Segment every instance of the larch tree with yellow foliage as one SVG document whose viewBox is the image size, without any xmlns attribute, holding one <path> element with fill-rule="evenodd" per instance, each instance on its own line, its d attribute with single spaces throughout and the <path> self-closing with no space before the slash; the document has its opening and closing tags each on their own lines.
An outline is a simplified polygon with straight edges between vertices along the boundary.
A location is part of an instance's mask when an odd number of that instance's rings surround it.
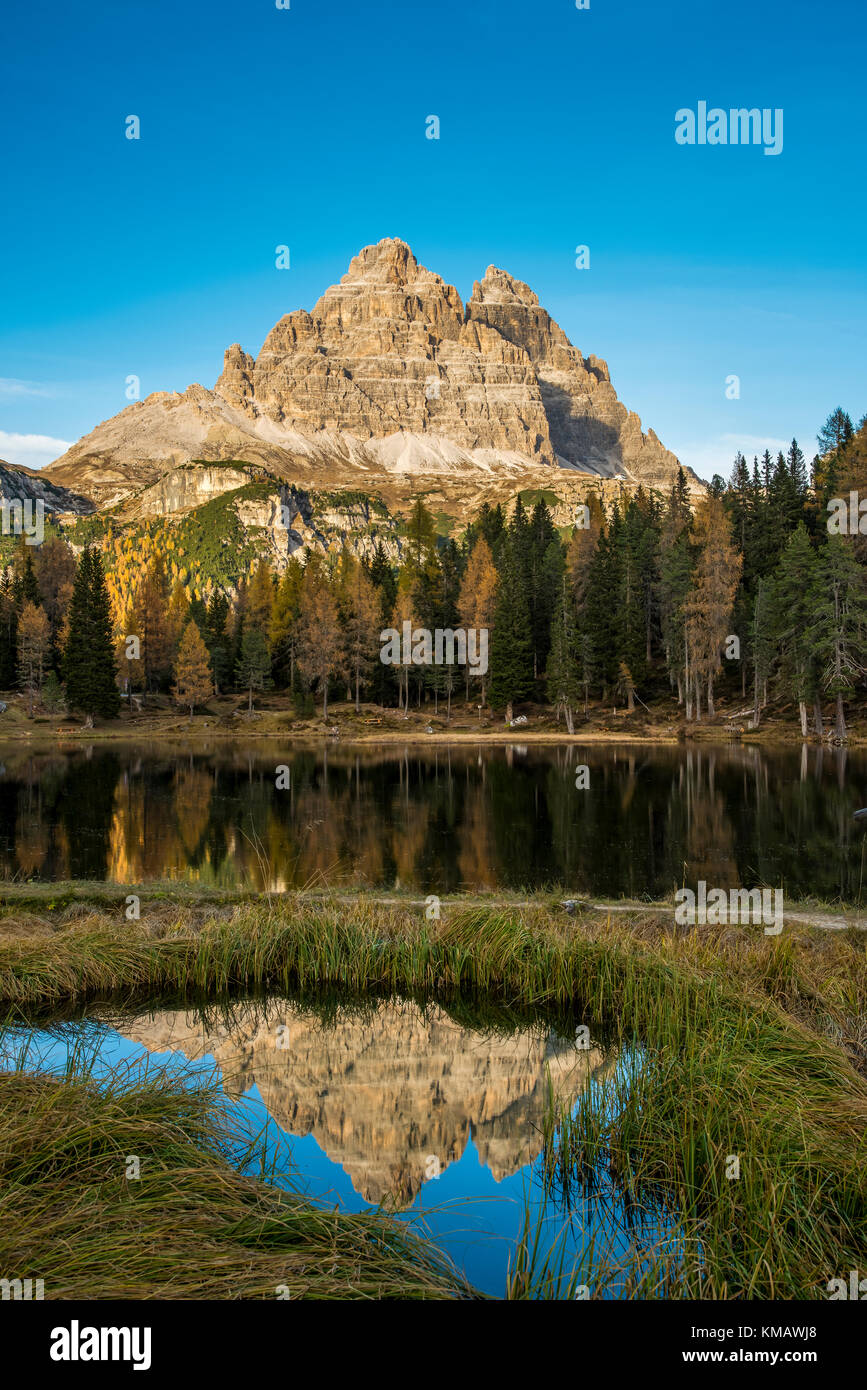
<svg viewBox="0 0 867 1390">
<path fill-rule="evenodd" d="M 173 688 L 173 695 L 177 705 L 189 707 L 191 719 L 195 706 L 204 704 L 214 693 L 209 654 L 196 623 L 190 618 L 181 638 L 174 670 L 175 682 Z"/>
</svg>

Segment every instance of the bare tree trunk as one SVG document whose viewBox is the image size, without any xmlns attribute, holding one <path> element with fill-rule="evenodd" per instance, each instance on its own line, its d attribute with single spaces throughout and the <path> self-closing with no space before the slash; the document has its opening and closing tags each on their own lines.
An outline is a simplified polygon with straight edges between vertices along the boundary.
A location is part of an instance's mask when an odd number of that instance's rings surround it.
<svg viewBox="0 0 867 1390">
<path fill-rule="evenodd" d="M 323 721 L 327 721 L 328 711 L 328 679 L 326 675 L 323 682 Z"/>
<path fill-rule="evenodd" d="M 708 678 L 707 697 L 708 715 L 711 719 L 715 717 L 714 688 L 713 687 L 713 677 L 709 674 Z"/>
<path fill-rule="evenodd" d="M 841 741 L 846 738 L 846 727 L 844 706 L 842 694 L 838 692 L 836 699 L 836 710 L 835 733 L 836 738 Z"/>
<path fill-rule="evenodd" d="M 689 660 L 689 638 L 686 623 L 684 623 L 684 682 L 686 698 L 686 717 L 688 723 L 692 718 L 692 687 L 691 674 Z"/>
<path fill-rule="evenodd" d="M 799 714 L 802 738 L 806 739 L 808 733 L 807 710 L 806 702 L 802 699 L 799 702 Z"/>
</svg>

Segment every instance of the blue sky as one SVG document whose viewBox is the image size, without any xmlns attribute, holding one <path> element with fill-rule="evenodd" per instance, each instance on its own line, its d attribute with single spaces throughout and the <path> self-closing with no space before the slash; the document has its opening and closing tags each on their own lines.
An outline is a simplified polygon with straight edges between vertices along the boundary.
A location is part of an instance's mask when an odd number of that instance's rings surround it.
<svg viewBox="0 0 867 1390">
<path fill-rule="evenodd" d="M 591 0 L 587 11 L 566 0 L 409 3 L 405 0 L 295 0 L 283 11 L 270 0 L 154 1 L 143 7 L 49 1 L 8 12 L 0 61 L 0 128 L 4 153 L 4 216 L 0 225 L 0 457 L 39 467 L 125 404 L 125 378 L 135 373 L 147 392 L 215 382 L 225 346 L 236 341 L 254 353 L 283 312 L 312 305 L 363 244 L 398 235 L 466 297 L 491 262 L 527 281 L 580 350 L 607 358 L 619 397 L 702 476 L 729 469 L 737 446 L 749 453 L 797 435 L 810 458 L 817 428 L 838 403 L 857 418 L 867 411 L 863 60 L 867 18 L 856 0 L 731 0 L 724 6 L 685 1 Z M 755 146 L 679 146 L 674 139 L 676 110 L 710 106 L 783 108 L 785 144 L 776 157 Z M 291 269 L 275 269 L 275 247 L 291 248 Z M 141 140 L 124 138 L 128 115 L 141 118 Z M 576 245 L 590 246 L 590 269 L 575 269 Z M 440 140 L 425 139 L 425 119 L 440 116 Z M 740 399 L 726 399 L 726 377 L 740 377 Z"/>
</svg>

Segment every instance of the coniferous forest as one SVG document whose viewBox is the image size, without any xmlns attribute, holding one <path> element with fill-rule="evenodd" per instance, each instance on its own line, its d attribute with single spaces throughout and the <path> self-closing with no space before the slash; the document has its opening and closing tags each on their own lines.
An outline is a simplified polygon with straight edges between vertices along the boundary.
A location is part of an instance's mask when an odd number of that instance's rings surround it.
<svg viewBox="0 0 867 1390">
<path fill-rule="evenodd" d="M 794 438 L 787 452 L 748 459 L 738 453 L 728 480 L 716 475 L 703 495 L 690 494 L 683 471 L 667 496 L 639 488 L 626 500 L 607 503 L 590 488 L 571 528 L 556 527 L 546 497 L 518 498 L 511 510 L 485 504 L 459 537 L 443 537 L 421 498 L 408 516 L 400 556 L 390 556 L 380 538 L 361 559 L 347 547 L 290 558 L 282 574 L 255 559 L 238 585 L 201 592 L 181 577 L 171 582 L 161 555 L 150 560 L 122 605 L 107 584 L 99 538 L 75 552 L 59 530 L 35 548 L 20 542 L 0 587 L 0 689 L 22 691 L 28 707 L 110 719 L 127 699 L 139 705 L 161 693 L 192 713 L 216 694 L 246 695 L 248 710 L 265 690 L 291 695 L 300 713 L 346 700 L 445 714 L 459 701 L 512 716 L 519 705 L 548 706 L 572 733 L 595 703 L 630 712 L 641 707 L 668 708 L 692 724 L 715 717 L 721 696 L 731 716 L 756 729 L 773 703 L 806 735 L 846 737 L 847 711 L 863 692 L 867 657 L 867 541 L 858 528 L 857 497 L 867 494 L 867 418 L 856 426 L 840 407 L 824 423 L 811 464 Z M 382 632 L 409 623 L 412 630 L 474 630 L 489 633 L 489 661 L 474 666 L 411 660 L 382 664 Z"/>
</svg>

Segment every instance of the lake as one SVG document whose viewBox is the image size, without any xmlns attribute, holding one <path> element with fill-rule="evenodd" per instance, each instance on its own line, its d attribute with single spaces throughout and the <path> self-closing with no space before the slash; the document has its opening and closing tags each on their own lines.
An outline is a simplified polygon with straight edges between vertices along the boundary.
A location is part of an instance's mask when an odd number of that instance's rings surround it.
<svg viewBox="0 0 867 1390">
<path fill-rule="evenodd" d="M 566 893 L 613 897 L 659 897 L 700 879 L 719 887 L 779 885 L 794 898 L 806 894 L 854 901 L 860 892 L 864 838 L 851 813 L 867 801 L 867 752 L 808 748 L 769 750 L 748 746 L 546 745 L 309 745 L 252 740 L 194 746 L 95 744 L 48 750 L 0 744 L 0 872 L 6 879 L 95 879 L 121 884 L 171 878 L 215 887 L 284 890 L 331 883 L 441 894 L 560 885 Z"/>
</svg>

